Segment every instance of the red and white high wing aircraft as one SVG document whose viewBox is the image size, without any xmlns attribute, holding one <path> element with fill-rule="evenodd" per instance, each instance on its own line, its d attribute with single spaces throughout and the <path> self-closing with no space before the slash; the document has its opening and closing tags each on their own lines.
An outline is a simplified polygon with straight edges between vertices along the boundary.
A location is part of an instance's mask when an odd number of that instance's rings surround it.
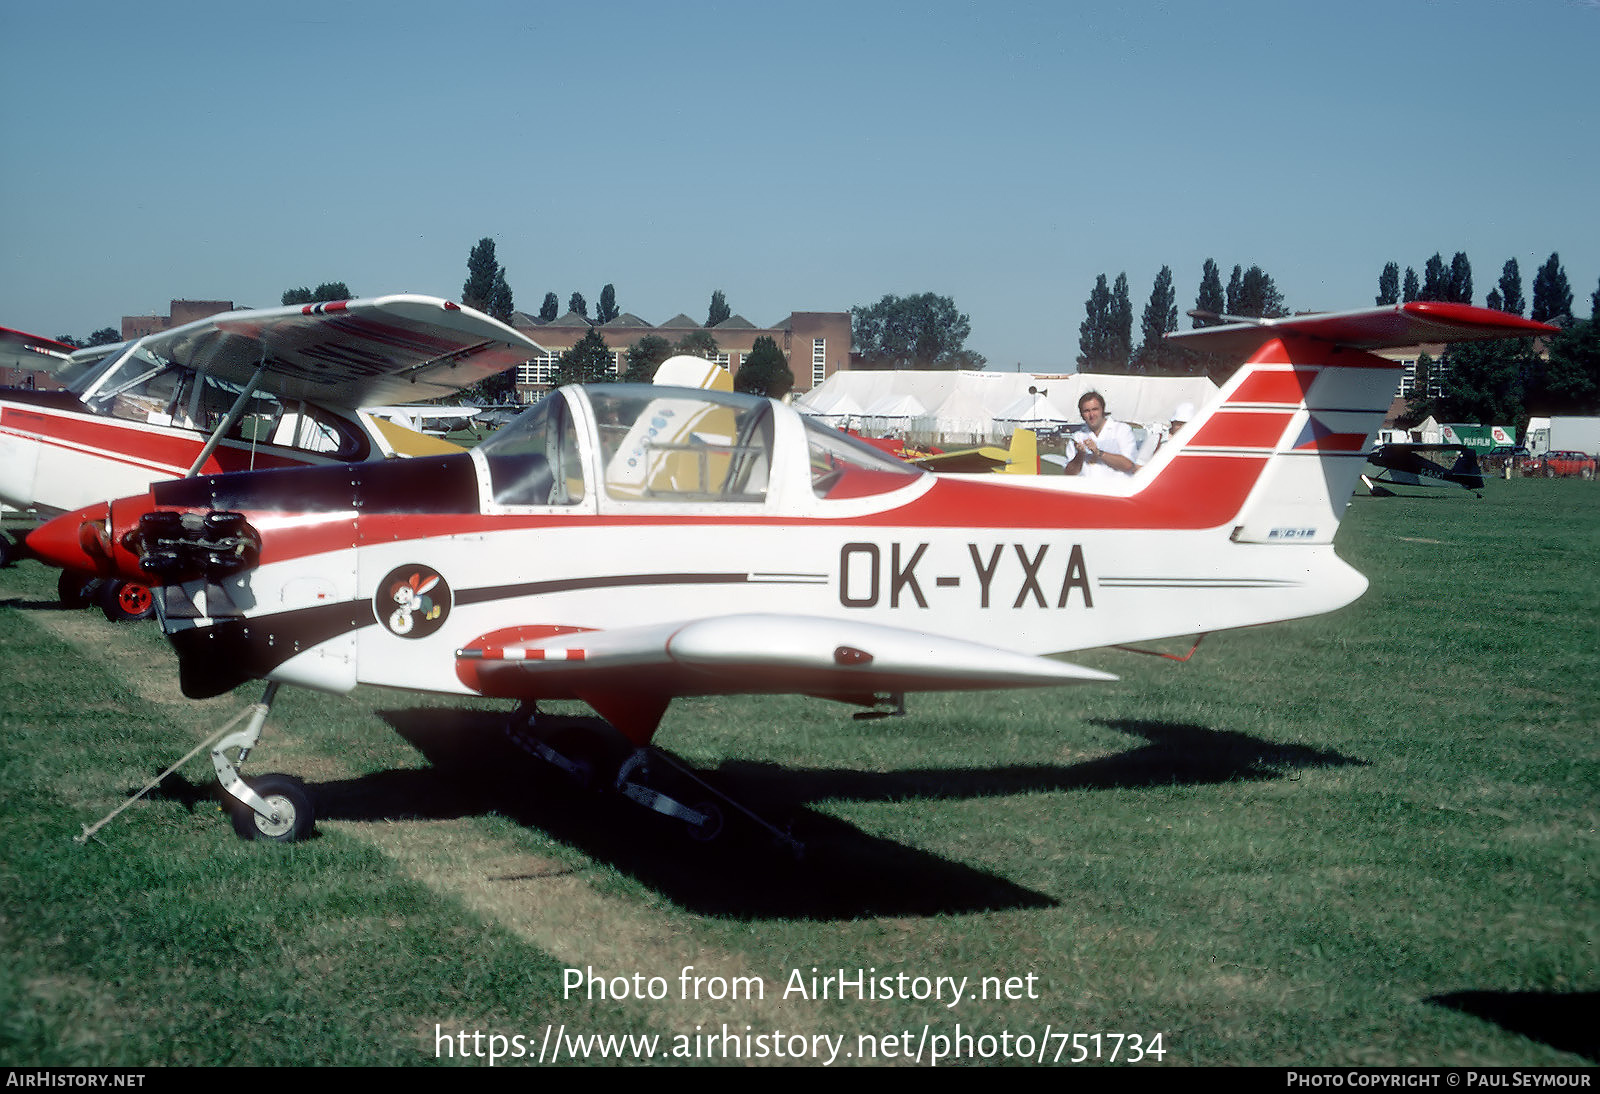
<svg viewBox="0 0 1600 1094">
<path fill-rule="evenodd" d="M 1456 305 L 1418 304 L 1230 325 L 1184 333 L 1185 344 L 1248 356 L 1246 364 L 1147 467 L 1111 485 L 1045 476 L 936 476 L 905 465 L 767 399 L 706 390 L 626 385 L 561 388 L 474 451 L 440 458 L 190 478 L 62 517 L 29 535 L 30 548 L 64 566 L 95 567 L 153 581 L 187 695 L 213 696 L 254 677 L 270 682 L 250 726 L 217 744 L 212 757 L 242 836 L 293 839 L 310 832 L 312 800 L 298 780 L 278 775 L 243 781 L 228 750 L 254 747 L 276 686 L 285 683 L 344 693 L 359 683 L 523 702 L 576 697 L 605 717 L 634 750 L 603 775 L 630 798 L 707 833 L 721 824 L 716 803 L 684 803 L 650 784 L 648 745 L 673 697 L 725 693 L 802 693 L 876 707 L 914 691 L 1056 686 L 1115 678 L 1056 658 L 1071 651 L 1290 619 L 1335 610 L 1363 593 L 1367 580 L 1335 555 L 1333 536 L 1398 381 L 1398 365 L 1364 351 L 1384 346 L 1540 333 L 1552 329 L 1511 315 Z M 573 774 L 587 773 L 586 760 L 531 724 L 531 748 Z"/>
<path fill-rule="evenodd" d="M 0 389 L 0 503 L 49 516 L 143 490 L 152 482 L 197 474 L 365 461 L 395 455 L 400 432 L 357 408 L 375 402 L 428 400 L 445 395 L 543 352 L 532 341 L 488 316 L 437 298 L 399 295 L 339 302 L 226 313 L 120 344 L 79 351 L 53 369 L 67 391 Z M 144 585 L 126 580 L 107 588 L 107 615 L 140 614 Z M 82 583 L 69 573 L 62 582 L 64 600 Z M 0 561 L 11 546 L 0 542 Z"/>
</svg>

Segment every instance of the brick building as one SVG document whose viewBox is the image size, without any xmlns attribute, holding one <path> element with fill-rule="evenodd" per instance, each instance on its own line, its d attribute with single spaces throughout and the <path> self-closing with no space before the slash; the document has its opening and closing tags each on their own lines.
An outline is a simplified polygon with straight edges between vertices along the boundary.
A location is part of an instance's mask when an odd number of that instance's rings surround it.
<svg viewBox="0 0 1600 1094">
<path fill-rule="evenodd" d="M 121 320 L 121 338 L 128 340 L 167 330 L 214 315 L 235 310 L 235 304 L 231 301 L 219 300 L 201 301 L 171 300 L 169 315 L 123 316 Z"/>
<path fill-rule="evenodd" d="M 577 344 L 592 329 L 597 329 L 614 355 L 614 369 L 619 375 L 627 371 L 627 352 L 645 336 L 656 335 L 675 345 L 691 332 L 708 332 L 717 345 L 716 361 L 735 375 L 759 336 L 771 337 L 787 358 L 795 379 L 795 393 L 803 393 L 822 383 L 830 374 L 850 366 L 851 328 L 849 312 L 794 312 L 772 327 L 760 328 L 736 314 L 711 329 L 681 313 L 655 326 L 628 312 L 602 325 L 570 312 L 547 323 L 522 312 L 515 312 L 511 325 L 545 348 L 545 354 L 519 367 L 516 388 L 518 401 L 531 401 L 546 389 L 562 354 Z"/>
</svg>

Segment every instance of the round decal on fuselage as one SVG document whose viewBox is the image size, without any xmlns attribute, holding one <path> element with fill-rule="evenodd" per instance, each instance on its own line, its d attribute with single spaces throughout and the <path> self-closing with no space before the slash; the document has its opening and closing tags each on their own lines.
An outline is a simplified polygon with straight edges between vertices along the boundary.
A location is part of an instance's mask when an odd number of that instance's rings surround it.
<svg viewBox="0 0 1600 1094">
<path fill-rule="evenodd" d="M 391 633 L 403 638 L 414 639 L 426 637 L 440 629 L 449 614 L 452 602 L 450 588 L 438 572 L 426 566 L 410 564 L 395 568 L 380 583 L 374 598 L 374 610 L 377 620 Z"/>
</svg>

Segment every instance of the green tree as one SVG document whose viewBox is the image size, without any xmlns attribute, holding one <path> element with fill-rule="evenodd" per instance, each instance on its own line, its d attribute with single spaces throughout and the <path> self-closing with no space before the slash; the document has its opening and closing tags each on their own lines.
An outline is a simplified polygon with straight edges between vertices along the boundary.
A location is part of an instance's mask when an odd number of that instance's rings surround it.
<svg viewBox="0 0 1600 1094">
<path fill-rule="evenodd" d="M 1420 299 L 1420 291 L 1417 274 L 1413 268 L 1407 267 L 1404 278 L 1402 293 L 1402 302 L 1412 302 Z"/>
<path fill-rule="evenodd" d="M 1597 289 L 1591 296 L 1591 318 L 1600 322 L 1600 285 L 1597 285 Z"/>
<path fill-rule="evenodd" d="M 1437 252 L 1425 263 L 1422 288 L 1417 299 L 1424 301 L 1442 301 L 1447 299 L 1449 276 L 1440 253 Z"/>
<path fill-rule="evenodd" d="M 117 328 L 105 327 L 92 332 L 84 344 L 87 347 L 95 347 L 105 345 L 113 345 L 123 340 L 121 333 Z"/>
<path fill-rule="evenodd" d="M 1385 265 L 1378 282 L 1378 293 L 1375 299 L 1375 304 L 1379 306 L 1397 304 L 1400 298 L 1400 271 L 1398 263 L 1391 261 Z"/>
<path fill-rule="evenodd" d="M 322 283 L 315 289 L 301 287 L 287 290 L 282 294 L 281 301 L 283 305 L 301 305 L 324 302 L 348 300 L 356 298 L 343 281 Z"/>
<path fill-rule="evenodd" d="M 1145 373 L 1171 371 L 1180 366 L 1175 349 L 1165 341 L 1164 334 L 1177 330 L 1177 312 L 1172 272 L 1169 266 L 1163 266 L 1156 276 L 1149 299 L 1141 316 L 1141 344 L 1133 363 L 1133 371 Z"/>
<path fill-rule="evenodd" d="M 503 268 L 496 259 L 494 240 L 485 236 L 473 248 L 468 257 L 468 275 L 462 289 L 462 304 L 485 313 L 503 322 L 509 323 L 514 307 L 511 291 Z"/>
<path fill-rule="evenodd" d="M 602 289 L 597 313 L 596 322 L 602 324 L 609 322 L 620 315 L 620 310 L 616 303 L 616 296 L 614 286 L 608 283 Z"/>
<path fill-rule="evenodd" d="M 755 338 L 750 354 L 746 355 L 734 381 L 736 391 L 777 398 L 787 395 L 794 385 L 794 378 L 786 358 L 774 340 L 767 335 Z"/>
<path fill-rule="evenodd" d="M 611 382 L 618 379 L 614 367 L 616 358 L 597 328 L 591 328 L 576 345 L 561 355 L 552 380 L 552 387 L 575 384 Z"/>
<path fill-rule="evenodd" d="M 1113 360 L 1119 372 L 1125 373 L 1129 370 L 1132 350 L 1133 311 L 1128 280 L 1125 273 L 1119 273 L 1112 290 L 1112 310 Z"/>
<path fill-rule="evenodd" d="M 673 348 L 674 354 L 684 354 L 700 357 L 707 360 L 714 360 L 721 350 L 713 335 L 708 331 L 702 329 L 687 332 Z"/>
<path fill-rule="evenodd" d="M 587 320 L 588 316 L 588 306 L 586 301 L 582 294 L 575 291 L 570 295 L 568 306 L 568 310 Z"/>
<path fill-rule="evenodd" d="M 1526 339 L 1451 343 L 1440 360 L 1440 394 L 1430 407 L 1430 412 L 1441 421 L 1467 422 L 1488 425 L 1517 423 L 1523 418 L 1525 378 L 1533 368 L 1533 358 Z"/>
<path fill-rule="evenodd" d="M 540 310 L 538 318 L 543 322 L 548 323 L 554 321 L 559 315 L 559 301 L 557 295 L 553 292 L 547 292 Z"/>
<path fill-rule="evenodd" d="M 626 357 L 627 367 L 624 377 L 625 381 L 635 383 L 652 383 L 657 370 L 662 362 L 672 355 L 672 345 L 662 336 L 651 334 L 643 337 L 630 348 Z"/>
<path fill-rule="evenodd" d="M 1531 318 L 1536 321 L 1549 323 L 1572 314 L 1573 297 L 1564 269 L 1561 265 L 1558 253 L 1553 253 L 1536 274 L 1533 281 Z"/>
<path fill-rule="evenodd" d="M 1547 345 L 1548 357 L 1528 398 L 1529 411 L 1543 414 L 1600 415 L 1600 322 L 1591 319 L 1577 322 L 1550 338 Z"/>
<path fill-rule="evenodd" d="M 1246 271 L 1236 264 L 1230 279 L 1227 298 L 1227 313 L 1232 316 L 1251 317 L 1279 317 L 1287 314 L 1281 292 L 1277 288 L 1273 279 L 1255 264 Z"/>
<path fill-rule="evenodd" d="M 722 290 L 713 290 L 710 301 L 707 320 L 705 324 L 706 328 L 713 328 L 730 317 L 732 313 L 726 302 L 725 296 Z"/>
<path fill-rule="evenodd" d="M 976 369 L 984 366 L 984 357 L 965 348 L 965 341 L 970 333 L 970 317 L 958 311 L 952 299 L 929 292 L 904 298 L 886 295 L 874 305 L 852 307 L 853 343 L 859 353 L 860 367 L 867 369 Z"/>
<path fill-rule="evenodd" d="M 1197 329 L 1204 326 L 1217 325 L 1224 321 L 1217 317 L 1227 311 L 1226 300 L 1220 278 L 1220 270 L 1214 259 L 1209 258 L 1204 261 L 1202 277 L 1194 309 L 1206 315 L 1193 317 L 1193 327 Z"/>
<path fill-rule="evenodd" d="M 1473 302 L 1473 282 L 1470 263 L 1464 252 L 1457 252 L 1453 257 L 1448 275 L 1446 300 L 1469 305 Z"/>
<path fill-rule="evenodd" d="M 1490 307 L 1515 315 L 1522 315 L 1526 306 L 1522 289 L 1522 282 L 1518 261 L 1512 257 L 1504 265 L 1497 286 L 1498 304 L 1491 303 Z"/>
<path fill-rule="evenodd" d="M 1113 324 L 1113 298 L 1104 273 L 1098 277 L 1085 304 L 1086 319 L 1080 324 L 1080 351 L 1076 359 L 1080 372 L 1111 372 L 1110 365 L 1114 357 Z"/>
</svg>

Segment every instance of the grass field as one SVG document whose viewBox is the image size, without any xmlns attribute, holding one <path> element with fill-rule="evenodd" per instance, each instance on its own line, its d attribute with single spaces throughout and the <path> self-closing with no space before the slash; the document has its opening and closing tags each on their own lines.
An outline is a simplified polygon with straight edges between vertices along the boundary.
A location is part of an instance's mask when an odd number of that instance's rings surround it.
<svg viewBox="0 0 1600 1094">
<path fill-rule="evenodd" d="M 1062 1033 L 1162 1035 L 1149 1064 L 1582 1064 L 1600 1061 L 1600 838 L 1600 488 L 1576 480 L 1492 482 L 1483 498 L 1355 500 L 1340 536 L 1341 553 L 1373 580 L 1363 600 L 1329 617 L 1210 637 L 1188 665 L 1104 650 L 1079 659 L 1124 677 L 1104 688 L 912 698 L 909 716 L 857 723 L 843 706 L 799 699 L 709 699 L 675 704 L 657 741 L 743 800 L 792 825 L 810 851 L 798 864 L 753 836 L 702 847 L 622 802 L 584 797 L 517 754 L 498 731 L 503 704 L 452 704 L 366 689 L 344 699 L 286 689 L 247 771 L 300 774 L 320 797 L 319 837 L 297 846 L 242 843 L 233 836 L 202 757 L 82 846 L 72 838 L 258 695 L 255 687 L 200 704 L 177 696 L 175 663 L 157 629 L 54 608 L 54 574 L 28 562 L 0 573 L 0 1064 L 411 1064 L 490 1045 L 536 1053 L 552 1032 L 661 1037 L 653 1057 L 705 1062 L 706 1036 L 733 1032 L 743 1048 L 844 1062 L 931 1045 L 999 1061 L 1001 1052 L 1126 1057 L 1132 1040 L 1060 1038 Z M 842 969 L 883 989 L 944 989 L 940 999 L 784 997 Z M 569 968 L 615 978 L 602 998 L 565 990 Z M 938 977 L 967 981 L 959 1003 Z"/>
</svg>

